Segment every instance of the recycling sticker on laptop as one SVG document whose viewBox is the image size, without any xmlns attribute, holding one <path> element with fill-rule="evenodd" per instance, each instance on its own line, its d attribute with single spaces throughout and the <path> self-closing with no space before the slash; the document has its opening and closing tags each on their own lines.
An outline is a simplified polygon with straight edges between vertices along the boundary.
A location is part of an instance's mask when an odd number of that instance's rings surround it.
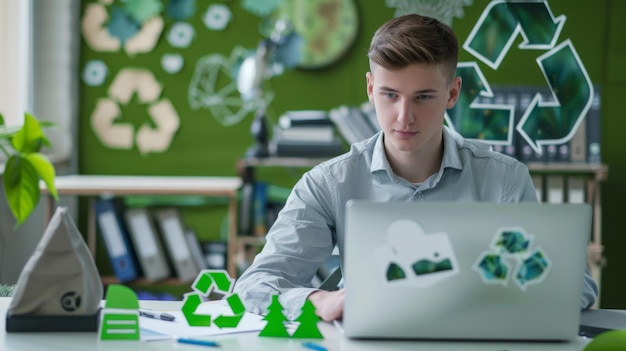
<svg viewBox="0 0 626 351">
<path fill-rule="evenodd" d="M 550 260 L 542 248 L 540 246 L 533 249 L 533 236 L 526 233 L 523 228 L 501 228 L 496 232 L 489 249 L 483 252 L 479 257 L 473 267 L 480 275 L 483 281 L 488 284 L 494 284 L 506 286 L 511 279 L 522 291 L 526 290 L 528 286 L 542 282 L 547 275 L 552 265 Z"/>
<path fill-rule="evenodd" d="M 417 222 L 407 219 L 402 219 L 391 223 L 387 230 L 388 244 L 375 248 L 374 253 L 379 271 L 379 276 L 384 277 L 384 282 L 389 284 L 426 287 L 456 275 L 459 271 L 458 263 L 449 238 L 446 233 L 425 233 L 422 227 Z"/>
</svg>

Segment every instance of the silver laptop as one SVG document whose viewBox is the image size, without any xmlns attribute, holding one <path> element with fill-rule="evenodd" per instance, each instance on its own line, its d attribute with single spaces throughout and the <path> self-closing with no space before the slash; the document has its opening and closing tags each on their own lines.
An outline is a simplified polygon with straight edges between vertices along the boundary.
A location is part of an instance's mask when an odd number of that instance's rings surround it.
<svg viewBox="0 0 626 351">
<path fill-rule="evenodd" d="M 344 267 L 345 307 L 342 326 L 346 335 L 353 338 L 500 340 L 568 340 L 576 337 L 579 329 L 580 307 L 588 241 L 591 230 L 591 207 L 586 204 L 548 204 L 526 203 L 518 204 L 419 202 L 382 202 L 350 201 L 347 205 Z"/>
</svg>

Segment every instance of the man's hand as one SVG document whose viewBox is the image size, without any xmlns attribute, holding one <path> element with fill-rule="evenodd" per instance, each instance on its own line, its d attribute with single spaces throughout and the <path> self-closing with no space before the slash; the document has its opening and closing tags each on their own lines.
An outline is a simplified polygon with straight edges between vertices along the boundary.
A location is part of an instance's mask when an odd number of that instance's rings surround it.
<svg viewBox="0 0 626 351">
<path fill-rule="evenodd" d="M 327 321 L 338 320 L 342 319 L 344 307 L 345 295 L 345 289 L 341 289 L 336 291 L 317 291 L 309 295 L 308 299 L 311 301 L 316 308 L 316 313 L 322 320 Z"/>
</svg>

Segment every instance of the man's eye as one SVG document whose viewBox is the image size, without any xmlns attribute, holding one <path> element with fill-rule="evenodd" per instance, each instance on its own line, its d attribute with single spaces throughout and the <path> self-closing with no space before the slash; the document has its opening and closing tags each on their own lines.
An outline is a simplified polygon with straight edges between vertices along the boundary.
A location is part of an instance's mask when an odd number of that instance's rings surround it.
<svg viewBox="0 0 626 351">
<path fill-rule="evenodd" d="M 429 95 L 418 95 L 417 97 L 416 95 L 416 100 L 429 100 L 433 98 L 433 96 Z"/>
<path fill-rule="evenodd" d="M 395 93 L 387 92 L 388 93 L 384 93 L 384 97 L 389 98 L 387 99 L 392 99 L 396 97 L 396 94 Z"/>
</svg>

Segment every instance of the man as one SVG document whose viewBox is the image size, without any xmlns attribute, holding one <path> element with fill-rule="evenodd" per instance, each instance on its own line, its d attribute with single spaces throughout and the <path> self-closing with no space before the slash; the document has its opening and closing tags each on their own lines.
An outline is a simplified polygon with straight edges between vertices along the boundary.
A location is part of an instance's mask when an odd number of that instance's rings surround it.
<svg viewBox="0 0 626 351">
<path fill-rule="evenodd" d="M 317 314 L 324 320 L 341 319 L 343 312 L 345 290 L 323 291 L 312 288 L 310 283 L 318 267 L 326 261 L 336 245 L 342 255 L 344 240 L 344 206 L 349 199 L 368 199 L 378 201 L 477 201 L 511 203 L 527 201 L 537 202 L 536 193 L 527 167 L 513 158 L 494 152 L 484 143 L 466 140 L 443 125 L 445 111 L 455 105 L 461 89 L 461 78 L 455 76 L 458 54 L 458 42 L 451 28 L 435 19 L 412 14 L 390 20 L 375 32 L 369 51 L 370 72 L 366 74 L 368 99 L 374 104 L 381 132 L 366 140 L 353 144 L 349 152 L 314 167 L 298 181 L 279 216 L 267 235 L 267 242 L 262 251 L 235 284 L 235 289 L 251 312 L 264 313 L 272 294 L 280 294 L 280 301 L 290 318 L 296 317 L 307 298 L 315 305 Z M 585 287 L 580 308 L 588 308 L 596 301 L 597 285 L 585 271 Z"/>
</svg>

